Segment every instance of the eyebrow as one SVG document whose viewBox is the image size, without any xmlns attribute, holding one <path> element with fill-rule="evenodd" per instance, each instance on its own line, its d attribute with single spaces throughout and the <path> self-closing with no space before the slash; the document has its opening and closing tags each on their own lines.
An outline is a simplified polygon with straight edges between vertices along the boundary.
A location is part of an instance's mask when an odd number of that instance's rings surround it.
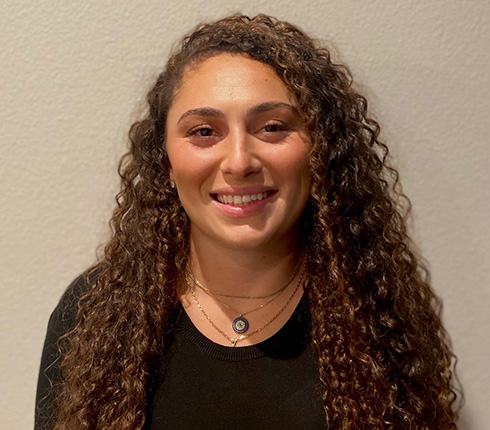
<svg viewBox="0 0 490 430">
<path fill-rule="evenodd" d="M 290 104 L 282 102 L 264 102 L 252 107 L 247 110 L 247 116 L 251 116 L 273 110 L 280 108 L 285 108 L 291 111 L 295 115 L 299 116 L 299 112 L 297 108 Z M 203 107 L 201 108 L 197 108 L 186 111 L 180 118 L 177 123 L 178 124 L 185 118 L 193 115 L 220 118 L 225 116 L 220 110 L 214 108 L 208 107 Z"/>
</svg>

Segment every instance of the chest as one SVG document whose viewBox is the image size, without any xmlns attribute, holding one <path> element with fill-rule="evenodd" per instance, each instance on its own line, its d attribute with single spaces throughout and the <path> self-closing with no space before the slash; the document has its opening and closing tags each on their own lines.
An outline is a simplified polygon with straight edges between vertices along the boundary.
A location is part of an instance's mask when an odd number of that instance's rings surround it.
<svg viewBox="0 0 490 430">
<path fill-rule="evenodd" d="M 161 364 L 151 395 L 151 404 L 148 415 L 147 428 L 152 430 L 175 429 L 183 430 L 190 429 L 214 430 L 225 429 L 241 430 L 260 429 L 274 430 L 301 429 L 309 430 L 326 429 L 325 418 L 321 398 L 316 361 L 311 347 L 307 346 L 296 354 L 285 357 L 264 356 L 251 359 L 233 361 L 220 359 L 205 352 L 182 335 L 176 335 Z"/>
</svg>

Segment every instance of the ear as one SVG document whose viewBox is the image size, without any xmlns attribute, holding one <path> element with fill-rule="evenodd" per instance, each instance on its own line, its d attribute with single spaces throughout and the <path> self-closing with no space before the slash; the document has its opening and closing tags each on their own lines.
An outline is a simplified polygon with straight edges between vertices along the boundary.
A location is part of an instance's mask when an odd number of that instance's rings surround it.
<svg viewBox="0 0 490 430">
<path fill-rule="evenodd" d="M 168 166 L 169 166 L 168 170 L 169 176 L 169 181 L 171 182 L 175 182 L 175 179 L 173 170 L 172 165 L 171 167 L 169 160 L 168 162 Z"/>
<path fill-rule="evenodd" d="M 170 167 L 169 172 L 169 184 L 170 188 L 175 190 L 176 188 L 176 186 L 175 177 L 172 169 Z"/>
<path fill-rule="evenodd" d="M 164 167 L 168 168 L 169 180 L 169 182 L 174 182 L 174 175 L 173 170 L 167 150 L 166 145 L 166 140 L 164 140 L 163 144 L 162 142 L 163 150 L 162 158 L 161 160 Z"/>
</svg>

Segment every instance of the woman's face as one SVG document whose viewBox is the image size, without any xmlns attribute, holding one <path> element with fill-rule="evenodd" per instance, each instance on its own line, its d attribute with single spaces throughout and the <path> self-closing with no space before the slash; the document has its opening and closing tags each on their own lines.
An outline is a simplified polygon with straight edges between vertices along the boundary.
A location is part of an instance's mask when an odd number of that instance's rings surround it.
<svg viewBox="0 0 490 430">
<path fill-rule="evenodd" d="M 298 221 L 309 197 L 310 175 L 307 159 L 310 143 L 303 126 L 297 104 L 288 89 L 271 67 L 242 55 L 219 54 L 187 69 L 170 107 L 167 120 L 166 147 L 171 166 L 170 179 L 176 183 L 180 200 L 191 221 L 191 238 L 228 247 L 250 249 L 272 244 L 283 246 L 296 243 Z"/>
</svg>

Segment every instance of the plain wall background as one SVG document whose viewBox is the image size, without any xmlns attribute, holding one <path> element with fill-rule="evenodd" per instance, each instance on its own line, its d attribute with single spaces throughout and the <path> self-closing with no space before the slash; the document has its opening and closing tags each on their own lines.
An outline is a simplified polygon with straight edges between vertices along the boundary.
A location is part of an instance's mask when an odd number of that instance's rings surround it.
<svg viewBox="0 0 490 430">
<path fill-rule="evenodd" d="M 68 284 L 94 261 L 96 246 L 108 238 L 108 223 L 119 184 L 116 168 L 120 156 L 126 149 L 126 132 L 143 108 L 145 96 L 175 42 L 198 23 L 239 11 L 251 15 L 264 12 L 292 22 L 313 36 L 333 43 L 337 57 L 349 65 L 356 81 L 371 103 L 371 111 L 382 125 L 382 136 L 390 148 L 405 191 L 413 203 L 412 233 L 432 269 L 434 290 L 444 299 L 444 320 L 452 338 L 467 402 L 462 415 L 461 428 L 479 430 L 490 428 L 489 316 L 490 294 L 489 160 L 490 74 L 490 2 L 482 0 L 466 1 L 447 0 L 295 1 L 203 0 L 171 1 L 41 0 L 35 1 L 2 1 L 0 20 L 1 155 L 0 170 L 0 295 L 1 357 L 0 428 L 32 429 L 35 391 L 41 351 L 48 317 Z"/>
</svg>

